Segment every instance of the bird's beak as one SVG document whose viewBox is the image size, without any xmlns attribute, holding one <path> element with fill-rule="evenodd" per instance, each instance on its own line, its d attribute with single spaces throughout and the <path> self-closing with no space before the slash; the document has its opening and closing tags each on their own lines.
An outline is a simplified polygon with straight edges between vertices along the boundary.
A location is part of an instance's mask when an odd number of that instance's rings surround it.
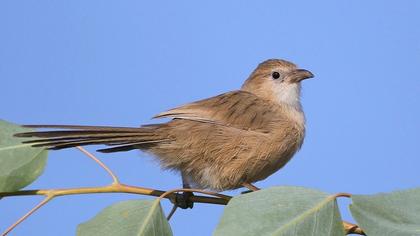
<svg viewBox="0 0 420 236">
<path fill-rule="evenodd" d="M 310 71 L 303 69 L 297 69 L 293 71 L 290 76 L 290 81 L 296 83 L 306 79 L 313 78 L 314 76 Z"/>
</svg>

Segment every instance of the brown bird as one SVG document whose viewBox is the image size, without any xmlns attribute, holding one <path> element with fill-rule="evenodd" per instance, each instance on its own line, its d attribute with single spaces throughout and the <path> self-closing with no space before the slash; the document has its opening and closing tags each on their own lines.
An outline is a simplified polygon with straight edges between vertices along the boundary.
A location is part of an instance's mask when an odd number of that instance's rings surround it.
<svg viewBox="0 0 420 236">
<path fill-rule="evenodd" d="M 45 147 L 51 149 L 60 149 L 78 146 L 102 144 L 113 147 L 97 150 L 106 153 L 139 149 L 155 156 L 163 168 L 180 171 L 183 177 L 184 187 L 194 187 L 219 191 L 234 189 L 244 186 L 251 189 L 255 189 L 252 183 L 263 180 L 284 166 L 301 147 L 305 136 L 305 120 L 300 101 L 301 80 L 314 77 L 311 72 L 299 68 L 294 64 L 285 60 L 271 59 L 258 65 L 243 85 L 241 89 L 184 105 L 156 115 L 154 118 L 173 118 L 167 123 L 147 125 L 136 128 L 120 127 L 58 125 L 26 125 L 26 127 L 56 129 L 61 130 L 21 133 L 15 135 L 19 137 L 36 137 L 40 139 L 24 141 L 38 147 Z"/>
</svg>

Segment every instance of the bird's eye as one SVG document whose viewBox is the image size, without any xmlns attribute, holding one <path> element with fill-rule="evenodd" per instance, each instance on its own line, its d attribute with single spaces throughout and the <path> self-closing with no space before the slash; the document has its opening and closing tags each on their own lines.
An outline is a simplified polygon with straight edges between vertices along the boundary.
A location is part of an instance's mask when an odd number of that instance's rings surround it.
<svg viewBox="0 0 420 236">
<path fill-rule="evenodd" d="M 275 79 L 281 78 L 280 77 L 280 73 L 278 72 L 273 72 L 272 74 L 272 78 Z"/>
</svg>

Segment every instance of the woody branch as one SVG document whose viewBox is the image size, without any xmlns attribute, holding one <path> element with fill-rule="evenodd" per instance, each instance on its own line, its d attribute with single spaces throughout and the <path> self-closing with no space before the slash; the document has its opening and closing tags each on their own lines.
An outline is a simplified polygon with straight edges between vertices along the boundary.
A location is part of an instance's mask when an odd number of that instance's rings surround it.
<svg viewBox="0 0 420 236">
<path fill-rule="evenodd" d="M 47 189 L 25 190 L 10 192 L 0 192 L 0 198 L 4 197 L 19 196 L 42 195 L 46 197 L 32 209 L 13 224 L 1 235 L 4 236 L 11 232 L 14 228 L 47 203 L 56 197 L 71 195 L 89 194 L 110 193 L 126 193 L 153 196 L 168 199 L 173 203 L 175 203 L 175 199 L 181 195 L 179 192 L 187 192 L 185 191 L 200 193 L 212 196 L 214 197 L 204 196 L 191 196 L 189 200 L 196 203 L 202 203 L 223 205 L 227 205 L 232 196 L 196 189 L 178 189 L 166 191 L 155 189 L 128 185 L 121 183 L 116 175 L 102 162 L 92 154 L 83 148 L 81 147 L 77 147 L 80 151 L 93 160 L 110 175 L 113 181 L 110 185 L 99 187 L 68 188 L 64 189 Z M 356 225 L 348 222 L 343 221 L 343 226 L 345 230 L 346 234 L 354 234 L 365 235 L 362 229 Z M 335 194 L 334 197 L 349 197 L 352 195 L 345 193 Z"/>
</svg>

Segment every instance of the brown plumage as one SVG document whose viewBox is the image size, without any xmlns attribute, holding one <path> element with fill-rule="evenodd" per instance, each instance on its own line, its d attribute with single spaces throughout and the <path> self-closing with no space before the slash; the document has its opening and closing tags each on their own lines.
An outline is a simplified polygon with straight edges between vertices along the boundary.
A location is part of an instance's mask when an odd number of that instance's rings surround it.
<svg viewBox="0 0 420 236">
<path fill-rule="evenodd" d="M 285 165 L 302 145 L 305 133 L 304 116 L 299 99 L 300 95 L 300 81 L 314 76 L 309 71 L 298 69 L 294 64 L 284 60 L 271 59 L 261 63 L 245 82 L 241 89 L 192 103 L 158 114 L 155 118 L 173 118 L 167 123 L 143 126 L 138 128 L 86 126 L 44 125 L 28 125 L 26 127 L 56 129 L 61 130 L 21 133 L 15 135 L 21 137 L 38 137 L 38 139 L 25 142 L 51 149 L 60 149 L 86 145 L 103 144 L 111 147 L 98 150 L 106 153 L 139 149 L 152 154 L 158 159 L 163 168 L 180 171 L 188 182 L 197 187 L 220 191 L 238 188 L 244 185 L 264 179 Z"/>
</svg>

